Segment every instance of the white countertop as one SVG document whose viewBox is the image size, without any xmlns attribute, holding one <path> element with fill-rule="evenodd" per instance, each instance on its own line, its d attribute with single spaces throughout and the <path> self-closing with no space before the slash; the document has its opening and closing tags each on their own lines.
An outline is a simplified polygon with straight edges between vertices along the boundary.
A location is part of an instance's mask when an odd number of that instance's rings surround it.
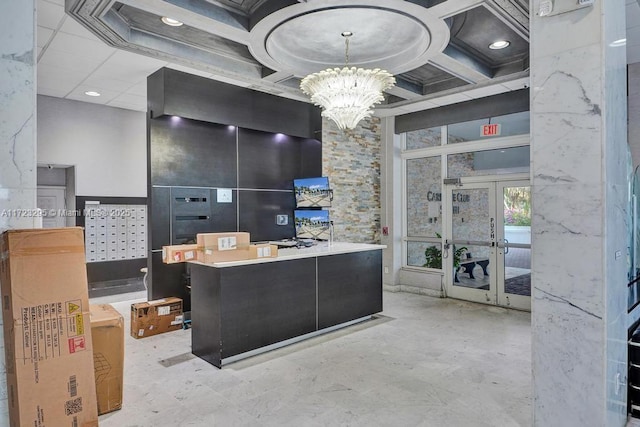
<svg viewBox="0 0 640 427">
<path fill-rule="evenodd" d="M 278 250 L 278 257 L 274 258 L 264 258 L 206 264 L 195 261 L 189 261 L 198 264 L 220 268 L 239 266 L 298 259 L 308 258 L 322 256 L 342 254 L 375 250 L 385 249 L 387 245 L 338 242 L 333 242 L 330 244 L 327 242 L 319 242 L 314 246 L 306 248 L 283 248 Z"/>
</svg>

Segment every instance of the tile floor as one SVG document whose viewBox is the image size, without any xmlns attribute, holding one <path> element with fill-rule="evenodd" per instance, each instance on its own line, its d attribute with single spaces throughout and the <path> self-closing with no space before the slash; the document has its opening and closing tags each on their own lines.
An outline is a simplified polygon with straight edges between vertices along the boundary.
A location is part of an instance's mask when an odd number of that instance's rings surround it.
<svg viewBox="0 0 640 427">
<path fill-rule="evenodd" d="M 124 315 L 126 348 L 124 404 L 121 410 L 100 417 L 101 427 L 169 426 L 380 426 L 531 426 L 531 370 L 530 317 L 529 313 L 447 299 L 440 299 L 414 294 L 384 292 L 384 317 L 228 365 L 220 370 L 190 354 L 190 329 L 137 340 L 129 336 L 129 311 L 132 300 L 112 303 Z M 114 297 L 91 299 L 92 303 L 112 302 Z M 128 294 L 124 298 L 144 298 L 144 293 Z"/>
</svg>

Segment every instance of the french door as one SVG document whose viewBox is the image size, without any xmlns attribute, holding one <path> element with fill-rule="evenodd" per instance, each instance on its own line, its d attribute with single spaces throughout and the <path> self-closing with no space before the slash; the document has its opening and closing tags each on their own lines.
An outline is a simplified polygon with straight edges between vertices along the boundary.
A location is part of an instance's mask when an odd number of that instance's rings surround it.
<svg viewBox="0 0 640 427">
<path fill-rule="evenodd" d="M 444 234 L 443 263 L 447 295 L 454 298 L 526 310 L 530 310 L 531 281 L 530 190 L 528 181 L 491 181 L 445 185 L 445 200 L 442 207 L 448 211 Z"/>
</svg>

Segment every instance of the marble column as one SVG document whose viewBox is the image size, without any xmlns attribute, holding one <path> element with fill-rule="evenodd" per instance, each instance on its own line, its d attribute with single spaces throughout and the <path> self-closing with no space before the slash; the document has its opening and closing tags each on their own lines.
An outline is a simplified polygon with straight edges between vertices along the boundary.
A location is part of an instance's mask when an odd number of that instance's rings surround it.
<svg viewBox="0 0 640 427">
<path fill-rule="evenodd" d="M 13 1 L 3 0 L 0 18 L 0 212 L 0 231 L 12 228 L 33 228 L 35 219 L 28 214 L 22 215 L 23 211 L 36 208 L 36 122 L 35 118 L 36 106 L 35 39 L 35 0 L 27 0 Z M 0 425 L 8 425 L 8 415 L 4 352 L 2 347 L 0 354 Z M 4 346 L 4 339 L 0 336 L 0 345 Z"/>
<path fill-rule="evenodd" d="M 533 0 L 531 12 L 531 85 L 532 237 L 532 320 L 533 418 L 535 426 L 625 426 L 626 402 L 626 352 L 626 306 L 628 213 L 627 185 L 630 168 L 626 132 L 626 57 L 624 47 L 609 47 L 610 43 L 625 36 L 625 2 L 595 1 L 592 6 L 550 16 L 538 16 L 541 0 Z M 555 9 L 574 8 L 577 2 L 570 0 L 555 0 Z"/>
<path fill-rule="evenodd" d="M 630 64 L 628 68 L 628 139 L 634 163 L 634 167 L 640 166 L 640 62 L 638 63 Z"/>
</svg>

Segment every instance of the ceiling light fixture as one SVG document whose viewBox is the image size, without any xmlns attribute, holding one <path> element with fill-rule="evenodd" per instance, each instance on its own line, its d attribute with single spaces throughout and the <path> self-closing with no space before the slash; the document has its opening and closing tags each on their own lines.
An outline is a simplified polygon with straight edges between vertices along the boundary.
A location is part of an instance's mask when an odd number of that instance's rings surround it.
<svg viewBox="0 0 640 427">
<path fill-rule="evenodd" d="M 349 38 L 354 34 L 348 30 L 341 34 L 345 39 L 345 66 L 341 68 L 331 68 L 306 76 L 301 82 L 300 87 L 303 92 L 309 96 L 313 103 L 323 108 L 322 116 L 333 120 L 340 129 L 354 129 L 362 119 L 370 116 L 373 112 L 372 107 L 384 99 L 382 92 L 394 86 L 395 82 L 393 75 L 384 70 L 349 67 Z"/>
<path fill-rule="evenodd" d="M 184 25 L 182 24 L 184 23 L 175 19 L 164 16 L 161 19 L 162 22 L 167 25 L 177 27 Z"/>
<path fill-rule="evenodd" d="M 490 49 L 495 50 L 503 49 L 507 47 L 511 44 L 510 41 L 504 40 L 499 40 L 490 44 L 489 47 Z"/>
<path fill-rule="evenodd" d="M 85 94 L 86 95 L 94 97 L 98 97 L 102 95 L 98 92 L 94 91 L 86 91 Z"/>
</svg>

